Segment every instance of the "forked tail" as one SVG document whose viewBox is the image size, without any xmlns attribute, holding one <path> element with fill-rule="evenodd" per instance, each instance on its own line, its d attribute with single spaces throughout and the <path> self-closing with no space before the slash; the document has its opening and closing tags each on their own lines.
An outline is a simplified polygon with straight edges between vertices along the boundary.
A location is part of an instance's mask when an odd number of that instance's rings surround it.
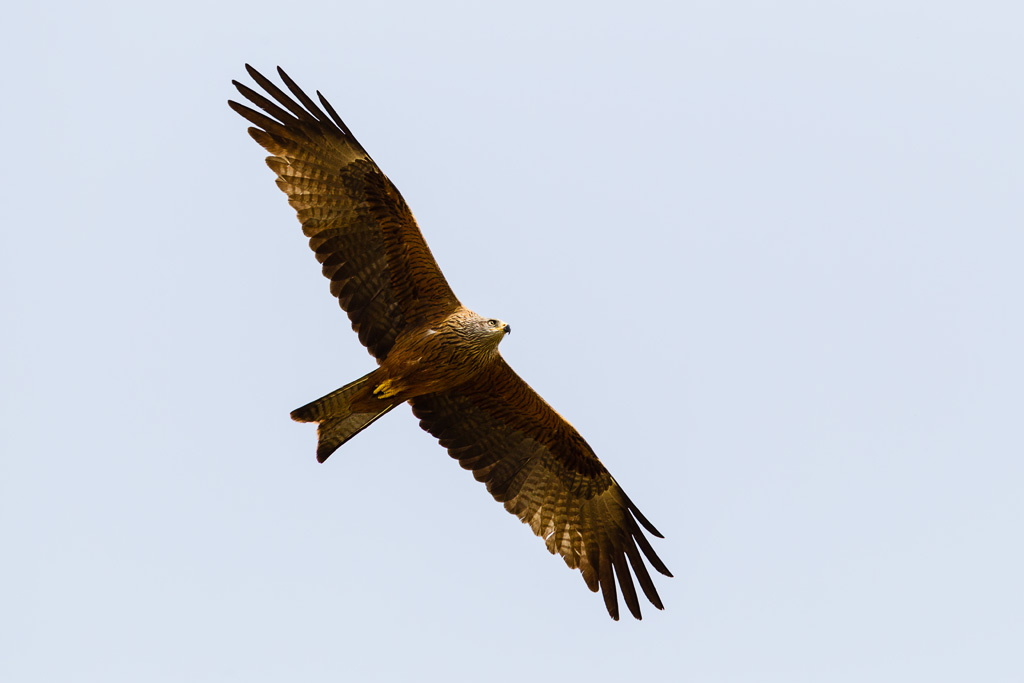
<svg viewBox="0 0 1024 683">
<path fill-rule="evenodd" d="M 378 412 L 352 412 L 350 406 L 351 399 L 362 387 L 368 379 L 367 375 L 345 386 L 291 412 L 291 419 L 301 422 L 318 422 L 318 434 L 317 459 L 322 463 L 336 450 L 350 439 L 395 407 L 396 404 L 389 404 Z"/>
</svg>

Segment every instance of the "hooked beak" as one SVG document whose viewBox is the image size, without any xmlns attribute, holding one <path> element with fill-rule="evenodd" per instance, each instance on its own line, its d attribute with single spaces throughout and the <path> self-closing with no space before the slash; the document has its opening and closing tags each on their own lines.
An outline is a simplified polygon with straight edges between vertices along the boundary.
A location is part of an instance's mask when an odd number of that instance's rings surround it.
<svg viewBox="0 0 1024 683">
<path fill-rule="evenodd" d="M 505 325 L 503 329 L 505 334 L 511 334 L 511 327 L 509 324 L 505 324 Z"/>
</svg>

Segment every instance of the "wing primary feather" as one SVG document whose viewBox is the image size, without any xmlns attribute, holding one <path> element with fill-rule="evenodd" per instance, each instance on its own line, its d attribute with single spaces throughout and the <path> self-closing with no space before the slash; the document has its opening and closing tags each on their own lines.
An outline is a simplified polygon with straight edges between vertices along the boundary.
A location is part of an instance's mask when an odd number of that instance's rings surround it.
<svg viewBox="0 0 1024 683">
<path fill-rule="evenodd" d="M 280 66 L 277 68 L 279 75 L 285 84 L 292 93 L 308 111 L 312 113 L 321 123 L 331 128 L 335 124 L 328 117 L 316 104 L 295 82 Z"/>
<path fill-rule="evenodd" d="M 289 140 L 296 140 L 295 130 L 288 127 L 263 114 L 243 105 L 229 100 L 229 106 L 240 115 L 251 123 L 261 128 L 268 133 Z"/>
<path fill-rule="evenodd" d="M 634 537 L 643 553 L 647 558 L 655 569 L 666 576 L 672 577 L 672 574 L 655 552 L 650 543 L 642 533 L 635 533 Z"/>
<path fill-rule="evenodd" d="M 619 615 L 616 589 L 611 559 L 608 552 L 601 552 L 598 564 L 598 572 L 600 585 L 604 601 L 609 614 L 613 620 L 619 620 Z"/>
<path fill-rule="evenodd" d="M 589 590 L 596 593 L 599 589 L 599 582 L 597 573 L 597 569 L 594 564 L 594 559 L 598 558 L 599 554 L 595 545 L 589 543 L 586 547 L 585 552 L 581 559 L 579 567 L 586 584 Z"/>
<path fill-rule="evenodd" d="M 250 76 L 268 93 L 283 106 L 295 115 L 299 119 L 308 123 L 317 124 L 318 122 L 313 116 L 293 100 L 272 82 L 255 69 L 246 63 L 245 67 Z"/>
<path fill-rule="evenodd" d="M 623 492 L 622 494 L 625 499 L 627 507 L 630 511 L 647 531 L 659 538 L 664 538 L 664 536 L 655 528 L 653 524 L 649 522 L 627 495 Z"/>
<path fill-rule="evenodd" d="M 632 615 L 638 620 L 642 620 L 642 616 L 638 598 L 627 563 L 626 557 L 623 552 L 616 550 L 613 555 L 615 572 L 622 590 L 623 599 Z"/>
<path fill-rule="evenodd" d="M 627 537 L 625 545 L 625 550 L 633 571 L 647 599 L 659 610 L 663 610 L 664 608 L 655 586 L 632 537 Z"/>
<path fill-rule="evenodd" d="M 232 81 L 236 88 L 243 96 L 280 121 L 286 123 L 297 121 L 295 117 L 271 101 L 247 86 L 237 81 Z"/>
<path fill-rule="evenodd" d="M 361 150 L 365 151 L 351 132 L 333 107 L 320 91 L 317 91 L 317 95 L 321 103 L 334 121 L 341 129 Z"/>
</svg>

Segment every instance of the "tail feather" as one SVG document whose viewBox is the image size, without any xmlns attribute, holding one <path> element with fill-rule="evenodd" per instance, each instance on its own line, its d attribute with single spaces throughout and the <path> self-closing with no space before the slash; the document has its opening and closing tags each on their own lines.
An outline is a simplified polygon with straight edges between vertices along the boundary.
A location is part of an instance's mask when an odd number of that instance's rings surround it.
<svg viewBox="0 0 1024 683">
<path fill-rule="evenodd" d="M 343 444 L 395 407 L 395 403 L 387 405 L 377 412 L 352 412 L 350 405 L 351 399 L 362 387 L 370 375 L 367 375 L 335 391 L 293 411 L 291 415 L 292 419 L 301 422 L 318 422 L 318 436 L 317 459 L 321 463 Z"/>
<path fill-rule="evenodd" d="M 345 415 L 350 412 L 350 403 L 351 399 L 367 380 L 370 375 L 366 375 L 328 394 L 292 411 L 290 415 L 293 420 L 301 422 L 318 422 L 329 417 L 335 417 Z"/>
<path fill-rule="evenodd" d="M 390 404 L 378 413 L 351 413 L 343 417 L 332 417 L 319 422 L 318 431 L 317 461 L 322 463 L 336 450 L 342 445 L 392 409 L 397 404 Z"/>
</svg>

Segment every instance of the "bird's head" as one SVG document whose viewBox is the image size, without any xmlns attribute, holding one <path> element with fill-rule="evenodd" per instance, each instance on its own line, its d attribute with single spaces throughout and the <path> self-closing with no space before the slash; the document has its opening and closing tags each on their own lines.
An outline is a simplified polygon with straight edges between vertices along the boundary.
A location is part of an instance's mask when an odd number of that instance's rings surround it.
<svg viewBox="0 0 1024 683">
<path fill-rule="evenodd" d="M 495 318 L 487 318 L 476 316 L 472 322 L 472 336 L 483 346 L 491 349 L 496 348 L 503 338 L 511 332 L 511 327 L 505 322 Z"/>
<path fill-rule="evenodd" d="M 506 335 L 511 333 L 511 327 L 505 322 L 495 318 L 489 318 L 484 323 L 484 329 L 487 334 L 492 336 L 496 340 L 495 343 L 499 343 Z"/>
<path fill-rule="evenodd" d="M 447 319 L 445 326 L 463 340 L 464 348 L 483 358 L 497 352 L 497 347 L 506 334 L 510 334 L 511 328 L 507 323 L 495 318 L 488 318 L 481 316 L 470 310 L 463 308 Z"/>
</svg>

